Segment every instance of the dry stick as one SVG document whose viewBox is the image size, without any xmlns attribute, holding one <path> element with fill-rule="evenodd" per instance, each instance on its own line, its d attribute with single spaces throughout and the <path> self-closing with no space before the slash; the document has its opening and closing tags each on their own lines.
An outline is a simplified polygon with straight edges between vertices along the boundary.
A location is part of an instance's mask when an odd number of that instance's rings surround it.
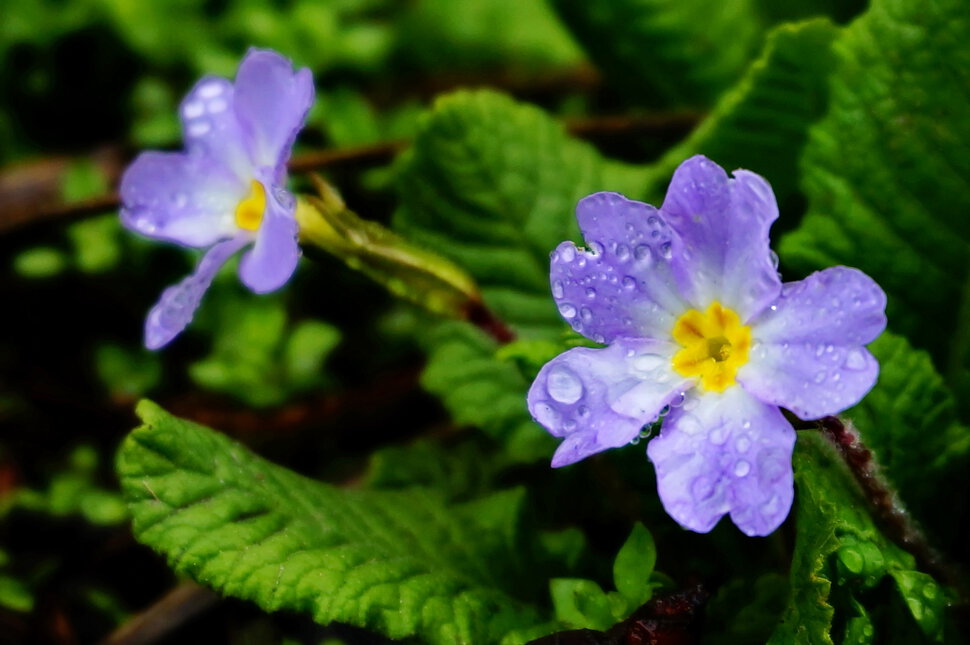
<svg viewBox="0 0 970 645">
<path fill-rule="evenodd" d="M 69 165 L 64 158 L 50 162 L 54 166 L 48 179 L 50 185 L 34 186 L 30 195 L 20 199 L 9 199 L 5 193 L 17 193 L 21 175 L 31 175 L 30 168 L 7 169 L 0 173 L 0 234 L 38 223 L 63 220 L 72 221 L 116 209 L 120 206 L 120 196 L 115 192 L 75 202 L 65 203 L 60 200 L 60 181 L 65 168 Z M 583 137 L 634 135 L 652 136 L 663 133 L 686 134 L 703 116 L 694 112 L 679 112 L 633 116 L 613 116 L 567 120 L 564 127 L 572 134 Z M 297 174 L 340 165 L 374 165 L 388 162 L 410 143 L 406 140 L 394 140 L 381 143 L 299 154 L 290 159 L 289 169 Z M 105 162 L 102 169 L 113 183 L 118 183 L 122 166 L 113 159 L 110 164 Z M 38 168 L 47 162 L 37 162 Z"/>
<path fill-rule="evenodd" d="M 852 425 L 834 416 L 829 416 L 818 420 L 818 427 L 824 437 L 835 446 L 875 512 L 875 516 L 893 541 L 913 555 L 919 566 L 939 580 L 957 591 L 962 605 L 967 604 L 967 590 L 957 567 L 936 550 L 902 505 L 895 492 L 878 471 L 878 465 L 871 451 L 864 445 L 859 434 Z"/>
<path fill-rule="evenodd" d="M 204 610 L 217 603 L 220 599 L 216 593 L 191 581 L 186 581 L 173 588 L 160 599 L 120 626 L 103 640 L 100 645 L 145 645 L 158 641 Z"/>
</svg>

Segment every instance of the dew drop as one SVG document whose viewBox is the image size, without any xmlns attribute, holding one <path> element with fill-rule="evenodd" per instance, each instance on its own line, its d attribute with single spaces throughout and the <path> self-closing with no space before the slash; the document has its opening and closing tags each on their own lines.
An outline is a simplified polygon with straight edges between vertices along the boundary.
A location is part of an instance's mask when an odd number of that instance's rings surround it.
<svg viewBox="0 0 970 645">
<path fill-rule="evenodd" d="M 200 102 L 193 101 L 185 104 L 183 107 L 183 116 L 187 119 L 193 119 L 202 115 L 205 110 L 205 106 Z"/>
<path fill-rule="evenodd" d="M 585 294 L 588 299 L 593 299 L 596 297 L 597 293 L 595 289 L 591 287 L 586 289 Z"/>
<path fill-rule="evenodd" d="M 624 289 L 631 290 L 635 289 L 637 284 L 637 280 L 631 276 L 625 276 L 622 281 L 622 285 Z"/>
<path fill-rule="evenodd" d="M 735 463 L 733 471 L 736 477 L 743 477 L 749 474 L 751 468 L 750 463 L 744 460 L 740 460 Z"/>
<path fill-rule="evenodd" d="M 844 547 L 839 550 L 838 555 L 839 559 L 846 569 L 851 572 L 857 574 L 861 573 L 864 567 L 865 563 L 863 555 L 853 548 Z"/>
<path fill-rule="evenodd" d="M 570 244 L 560 250 L 559 256 L 561 261 L 568 263 L 572 262 L 575 258 L 575 250 Z"/>
<path fill-rule="evenodd" d="M 816 357 L 820 357 L 824 354 L 825 349 L 824 345 L 820 344 L 816 347 L 815 354 Z"/>
<path fill-rule="evenodd" d="M 583 387 L 581 382 L 577 375 L 570 369 L 562 365 L 559 365 L 552 368 L 549 373 L 547 379 L 546 387 L 549 394 L 553 399 L 561 403 L 570 404 L 574 403 L 580 399 L 583 393 Z"/>
<path fill-rule="evenodd" d="M 664 417 L 668 415 L 671 409 L 671 405 L 665 405 L 660 409 L 659 413 L 659 417 Z"/>
<path fill-rule="evenodd" d="M 774 250 L 770 250 L 769 255 L 772 266 L 776 271 L 779 266 L 779 257 Z"/>
<path fill-rule="evenodd" d="M 860 371 L 866 368 L 867 362 L 864 353 L 859 349 L 853 349 L 848 352 L 844 365 L 847 370 Z"/>
<path fill-rule="evenodd" d="M 575 307 L 567 303 L 565 303 L 559 306 L 559 310 L 562 316 L 566 318 L 574 318 L 577 312 Z"/>
<path fill-rule="evenodd" d="M 645 244 L 637 246 L 634 250 L 634 256 L 637 261 L 647 261 L 651 259 L 651 250 L 649 246 Z"/>
<path fill-rule="evenodd" d="M 823 370 L 818 372 L 817 372 L 813 380 L 814 380 L 815 383 L 821 383 L 825 380 L 826 376 L 826 372 Z"/>
<path fill-rule="evenodd" d="M 562 428 L 567 432 L 571 432 L 577 428 L 577 422 L 573 419 L 568 419 L 563 423 Z"/>
<path fill-rule="evenodd" d="M 738 452 L 743 453 L 747 452 L 749 450 L 751 442 L 749 438 L 745 436 L 741 436 L 736 440 L 735 444 L 735 448 Z"/>
<path fill-rule="evenodd" d="M 678 408 L 684 405 L 686 398 L 686 392 L 678 392 L 669 403 L 670 408 Z"/>
<path fill-rule="evenodd" d="M 577 415 L 582 419 L 586 419 L 589 415 L 589 411 L 588 407 L 584 406 L 579 406 L 577 410 Z"/>
<path fill-rule="evenodd" d="M 670 242 L 664 242 L 660 247 L 659 251 L 661 256 L 665 259 L 669 260 L 672 256 L 672 246 Z"/>
<path fill-rule="evenodd" d="M 592 311 L 586 307 L 582 307 L 580 311 L 580 316 L 584 323 L 589 323 L 592 321 L 593 317 Z"/>
<path fill-rule="evenodd" d="M 711 431 L 708 438 L 711 444 L 716 445 L 721 445 L 725 443 L 728 437 L 728 433 L 727 428 L 722 424 Z"/>
<path fill-rule="evenodd" d="M 645 372 L 652 372 L 666 363 L 666 360 L 661 356 L 654 354 L 643 354 L 633 360 L 633 365 L 634 369 Z"/>
<path fill-rule="evenodd" d="M 598 242 L 589 242 L 589 248 L 593 255 L 602 255 L 604 250 L 603 246 Z"/>
<path fill-rule="evenodd" d="M 626 261 L 630 256 L 630 251 L 629 247 L 623 244 L 619 244 L 616 248 L 615 253 L 616 257 L 621 261 Z"/>
<path fill-rule="evenodd" d="M 632 445 L 636 445 L 640 443 L 641 438 L 637 435 L 632 438 L 629 443 Z"/>
<path fill-rule="evenodd" d="M 564 297 L 564 286 L 562 281 L 555 281 L 552 286 L 552 291 L 554 298 L 558 299 Z"/>
<path fill-rule="evenodd" d="M 597 333 L 592 335 L 592 339 L 596 342 L 601 344 L 606 342 L 605 336 Z"/>
<path fill-rule="evenodd" d="M 779 509 L 780 499 L 778 495 L 773 495 L 762 507 L 762 513 L 767 516 L 773 516 Z"/>
</svg>

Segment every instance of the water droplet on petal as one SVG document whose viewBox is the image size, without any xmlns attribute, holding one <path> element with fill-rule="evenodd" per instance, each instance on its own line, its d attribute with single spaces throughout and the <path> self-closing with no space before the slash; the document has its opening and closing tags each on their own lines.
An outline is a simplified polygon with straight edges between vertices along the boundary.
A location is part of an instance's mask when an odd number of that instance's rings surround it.
<svg viewBox="0 0 970 645">
<path fill-rule="evenodd" d="M 711 444 L 716 445 L 721 445 L 725 443 L 729 435 L 727 428 L 722 424 L 711 431 L 708 438 Z"/>
<path fill-rule="evenodd" d="M 744 460 L 739 460 L 735 463 L 733 471 L 735 476 L 740 477 L 744 477 L 750 472 L 751 468 L 750 463 Z"/>
<path fill-rule="evenodd" d="M 554 298 L 558 299 L 563 297 L 564 293 L 564 284 L 560 281 L 555 281 L 552 286 L 552 293 Z"/>
<path fill-rule="evenodd" d="M 644 372 L 651 372 L 667 363 L 667 360 L 660 356 L 655 354 L 642 354 L 633 360 L 633 365 L 634 369 Z"/>
<path fill-rule="evenodd" d="M 587 307 L 582 307 L 580 311 L 580 315 L 583 322 L 588 324 L 592 321 L 593 317 L 592 311 Z"/>
<path fill-rule="evenodd" d="M 815 374 L 814 379 L 813 379 L 815 383 L 821 383 L 825 380 L 826 376 L 826 373 L 823 369 Z"/>
<path fill-rule="evenodd" d="M 580 399 L 583 393 L 583 386 L 578 376 L 570 369 L 562 365 L 558 365 L 550 369 L 547 379 L 546 387 L 549 394 L 553 399 L 561 403 L 568 404 L 574 403 Z"/>
<path fill-rule="evenodd" d="M 671 405 L 665 405 L 660 409 L 659 413 L 658 413 L 660 417 L 664 417 L 668 415 L 671 409 Z"/>
<path fill-rule="evenodd" d="M 862 350 L 855 348 L 848 352 L 844 365 L 847 370 L 859 371 L 865 369 L 868 363 Z"/>
<path fill-rule="evenodd" d="M 535 415 L 538 422 L 545 427 L 551 429 L 558 429 L 560 421 L 559 413 L 550 405 L 546 403 L 541 403 L 535 406 Z"/>
<path fill-rule="evenodd" d="M 598 242 L 589 242 L 589 249 L 593 255 L 602 255 L 604 250 L 603 246 Z"/>
<path fill-rule="evenodd" d="M 574 318 L 577 312 L 575 307 L 573 305 L 566 303 L 559 306 L 559 311 L 563 317 L 568 318 Z"/>
<path fill-rule="evenodd" d="M 647 261 L 651 259 L 651 250 L 649 246 L 645 244 L 636 247 L 634 251 L 634 256 L 637 261 Z"/>
<path fill-rule="evenodd" d="M 670 242 L 664 242 L 659 249 L 660 255 L 665 259 L 669 260 L 672 256 L 672 246 Z"/>
<path fill-rule="evenodd" d="M 774 250 L 769 250 L 769 256 L 773 269 L 777 270 L 779 266 L 779 257 Z"/>
<path fill-rule="evenodd" d="M 682 407 L 686 400 L 686 392 L 678 392 L 674 397 L 669 403 L 670 407 L 675 408 Z"/>
<path fill-rule="evenodd" d="M 591 287 L 586 289 L 585 294 L 588 299 L 593 299 L 596 297 L 597 293 L 595 289 Z"/>
<path fill-rule="evenodd" d="M 636 288 L 637 284 L 637 280 L 631 276 L 625 276 L 622 281 L 622 286 L 628 290 L 632 290 Z"/>
<path fill-rule="evenodd" d="M 619 244 L 616 248 L 615 253 L 616 257 L 621 261 L 625 261 L 629 258 L 630 254 L 629 247 L 623 244 Z"/>
<path fill-rule="evenodd" d="M 632 445 L 636 445 L 640 443 L 641 438 L 637 435 L 632 438 L 629 442 Z"/>
<path fill-rule="evenodd" d="M 561 261 L 568 263 L 573 261 L 575 258 L 575 249 L 571 246 L 566 246 L 561 249 L 559 256 Z"/>
<path fill-rule="evenodd" d="M 750 448 L 751 442 L 749 438 L 745 436 L 741 436 L 736 440 L 735 444 L 735 448 L 738 452 L 743 453 L 747 452 Z"/>
</svg>

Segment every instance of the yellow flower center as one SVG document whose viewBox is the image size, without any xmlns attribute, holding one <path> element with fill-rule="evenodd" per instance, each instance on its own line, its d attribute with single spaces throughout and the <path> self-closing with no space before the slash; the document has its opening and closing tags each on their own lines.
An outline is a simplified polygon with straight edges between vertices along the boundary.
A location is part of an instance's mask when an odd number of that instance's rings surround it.
<svg viewBox="0 0 970 645">
<path fill-rule="evenodd" d="M 237 226 L 243 229 L 251 231 L 257 231 L 261 224 L 264 214 L 266 206 L 266 194 L 265 189 L 261 183 L 252 179 L 250 195 L 239 203 L 235 212 L 235 219 Z"/>
<path fill-rule="evenodd" d="M 736 384 L 736 372 L 747 362 L 751 341 L 750 327 L 741 324 L 739 317 L 733 310 L 723 307 L 715 300 L 704 313 L 691 309 L 678 318 L 672 330 L 673 337 L 683 348 L 673 356 L 672 365 L 675 371 L 685 377 L 700 376 L 700 385 L 706 390 L 721 392 Z"/>
</svg>

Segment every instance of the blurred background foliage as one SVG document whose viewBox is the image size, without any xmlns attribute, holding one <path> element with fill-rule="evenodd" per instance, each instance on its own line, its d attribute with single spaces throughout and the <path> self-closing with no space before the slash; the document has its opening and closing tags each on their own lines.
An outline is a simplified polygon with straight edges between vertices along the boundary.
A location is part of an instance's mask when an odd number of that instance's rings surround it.
<svg viewBox="0 0 970 645">
<path fill-rule="evenodd" d="M 781 265 L 794 277 L 831 262 L 860 263 L 868 251 L 851 246 L 811 203 L 831 179 L 820 171 L 805 179 L 800 164 L 810 129 L 848 89 L 829 80 L 837 58 L 852 59 L 855 44 L 839 31 L 868 10 L 864 1 L 552 0 L 0 0 L 0 502 L 0 643 L 97 643 L 170 594 L 187 593 L 201 615 L 176 607 L 174 627 L 157 642 L 373 644 L 383 637 L 345 625 L 322 627 L 295 613 L 265 614 L 246 602 L 215 599 L 189 584 L 133 539 L 112 462 L 120 441 L 137 422 L 133 404 L 146 395 L 172 413 L 219 429 L 276 463 L 339 486 L 386 491 L 428 486 L 454 506 L 524 483 L 533 503 L 522 519 L 536 569 L 557 577 L 543 609 L 562 626 L 607 626 L 630 608 L 609 586 L 635 520 L 645 520 L 657 544 L 636 548 L 658 589 L 702 581 L 711 592 L 705 643 L 764 643 L 789 605 L 789 567 L 798 544 L 821 543 L 810 575 L 836 581 L 835 642 L 872 642 L 874 624 L 890 643 L 934 641 L 943 629 L 897 611 L 902 603 L 919 603 L 922 574 L 864 519 L 819 507 L 813 534 L 797 534 L 792 521 L 766 541 L 750 541 L 723 524 L 708 537 L 683 533 L 659 508 L 651 469 L 637 448 L 554 473 L 545 465 L 555 443 L 529 419 L 521 397 L 541 363 L 580 339 L 566 334 L 549 298 L 546 276 L 529 264 L 558 240 L 577 237 L 570 213 L 576 197 L 603 188 L 657 201 L 676 163 L 701 150 L 728 168 L 748 166 L 771 179 L 784 213 L 773 234 L 794 231 L 808 210 L 815 224 L 788 237 Z M 273 48 L 314 72 L 318 98 L 294 153 L 301 168 L 320 170 L 361 217 L 388 225 L 457 262 L 477 278 L 488 303 L 521 337 L 503 348 L 467 323 L 439 322 L 332 258 L 311 253 L 286 290 L 254 298 L 228 270 L 217 279 L 189 331 L 161 354 L 141 348 L 142 317 L 164 287 L 181 278 L 195 260 L 180 249 L 149 243 L 121 230 L 110 197 L 122 170 L 139 148 L 179 148 L 178 102 L 188 88 L 205 73 L 231 77 L 248 46 Z M 966 317 L 927 294 L 932 323 L 902 311 L 900 328 L 876 347 L 886 375 L 878 390 L 852 413 L 921 521 L 951 554 L 966 562 L 965 495 L 967 370 L 949 364 L 937 322 L 952 332 Z M 814 154 L 820 168 L 840 154 L 818 134 Z M 953 508 L 935 504 L 940 489 L 953 491 Z M 967 115 L 949 101 L 940 122 Z M 876 553 L 864 567 L 845 553 Z M 293 173 L 294 188 L 311 189 L 304 174 Z M 907 126 L 911 115 L 887 114 L 886 120 Z M 468 239 L 501 251 L 493 255 L 467 245 Z M 811 635 L 829 634 L 823 616 Z M 833 189 L 832 204 L 851 197 Z M 546 577 L 527 586 L 544 590 Z"/>
</svg>

